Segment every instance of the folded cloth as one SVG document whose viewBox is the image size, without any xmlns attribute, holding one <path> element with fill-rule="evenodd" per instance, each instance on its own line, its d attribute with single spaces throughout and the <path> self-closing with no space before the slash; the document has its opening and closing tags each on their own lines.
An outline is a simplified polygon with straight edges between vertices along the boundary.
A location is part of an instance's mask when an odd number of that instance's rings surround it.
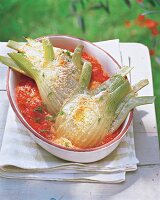
<svg viewBox="0 0 160 200">
<path fill-rule="evenodd" d="M 43 149 L 33 141 L 33 139 L 29 136 L 28 131 L 17 118 L 14 113 L 10 106 L 8 113 L 5 130 L 0 153 L 0 175 L 4 177 L 11 178 L 31 179 L 46 180 L 73 181 L 82 181 L 95 182 L 112 183 L 121 182 L 125 180 L 125 171 L 131 171 L 136 170 L 138 161 L 135 155 L 135 151 L 133 133 L 133 126 L 130 127 L 126 135 L 116 150 L 115 150 L 108 156 L 100 161 L 92 163 L 86 164 L 74 163 L 62 160 L 54 156 Z M 119 43 L 118 39 L 113 41 L 100 42 L 96 44 L 102 47 L 114 56 L 119 63 L 121 62 L 120 57 Z"/>
</svg>

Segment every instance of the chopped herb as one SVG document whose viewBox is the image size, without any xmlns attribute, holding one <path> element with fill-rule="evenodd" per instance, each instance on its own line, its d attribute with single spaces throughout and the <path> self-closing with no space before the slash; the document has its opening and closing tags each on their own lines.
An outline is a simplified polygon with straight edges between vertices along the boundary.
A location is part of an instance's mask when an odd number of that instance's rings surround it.
<svg viewBox="0 0 160 200">
<path fill-rule="evenodd" d="M 33 110 L 40 113 L 43 113 L 42 107 L 40 106 L 36 108 Z"/>
<path fill-rule="evenodd" d="M 101 118 L 98 118 L 98 124 L 101 120 Z"/>
<path fill-rule="evenodd" d="M 49 130 L 43 129 L 39 132 L 43 132 L 41 133 L 46 132 Z"/>
<path fill-rule="evenodd" d="M 70 51 L 67 50 L 66 53 L 68 56 L 71 56 Z"/>
<path fill-rule="evenodd" d="M 60 115 L 66 114 L 65 113 L 64 111 L 60 111 L 59 114 Z"/>
<path fill-rule="evenodd" d="M 43 72 L 42 77 L 45 77 L 45 74 Z"/>
<path fill-rule="evenodd" d="M 43 102 L 42 101 L 42 105 L 43 105 L 46 110 L 47 108 L 47 104 Z"/>
<path fill-rule="evenodd" d="M 57 117 L 59 113 L 55 114 L 51 116 L 46 116 L 45 119 L 50 121 L 54 121 L 56 117 Z"/>
<path fill-rule="evenodd" d="M 70 147 L 69 143 L 68 142 L 64 142 L 65 147 Z"/>
<path fill-rule="evenodd" d="M 46 96 L 48 97 L 53 93 L 51 92 Z"/>
<path fill-rule="evenodd" d="M 52 115 L 54 118 L 58 116 L 59 113 Z"/>
<path fill-rule="evenodd" d="M 49 121 L 54 121 L 56 116 L 46 116 L 45 119 Z"/>
<path fill-rule="evenodd" d="M 37 117 L 33 120 L 37 123 L 41 122 L 40 121 L 40 117 Z"/>
<path fill-rule="evenodd" d="M 105 91 L 107 89 L 105 88 L 101 88 L 100 91 Z"/>
</svg>

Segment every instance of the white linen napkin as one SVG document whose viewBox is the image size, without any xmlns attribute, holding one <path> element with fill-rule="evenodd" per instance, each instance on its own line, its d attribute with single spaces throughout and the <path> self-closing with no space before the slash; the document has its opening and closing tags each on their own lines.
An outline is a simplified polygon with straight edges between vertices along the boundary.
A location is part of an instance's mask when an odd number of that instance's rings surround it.
<svg viewBox="0 0 160 200">
<path fill-rule="evenodd" d="M 54 156 L 43 149 L 33 141 L 25 127 L 19 121 L 15 115 L 11 107 L 10 106 L 8 113 L 5 130 L 0 153 L 0 175 L 7 178 L 35 179 L 42 180 L 74 181 L 102 182 L 105 183 L 114 183 L 121 182 L 125 180 L 125 171 L 131 171 L 136 170 L 138 161 L 135 155 L 135 151 L 133 133 L 133 127 L 131 126 L 128 132 L 116 150 L 108 156 L 100 161 L 88 164 L 73 163 L 66 161 L 60 159 Z M 121 64 L 121 60 L 119 46 L 119 40 L 115 40 L 111 41 L 100 42 L 96 44 L 107 51 Z"/>
</svg>

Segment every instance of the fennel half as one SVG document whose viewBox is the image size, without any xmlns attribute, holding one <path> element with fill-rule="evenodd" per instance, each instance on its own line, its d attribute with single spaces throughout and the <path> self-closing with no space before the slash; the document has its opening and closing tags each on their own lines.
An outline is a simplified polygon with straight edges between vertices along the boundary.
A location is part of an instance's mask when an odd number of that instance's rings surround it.
<svg viewBox="0 0 160 200">
<path fill-rule="evenodd" d="M 107 134 L 111 134 L 118 129 L 125 119 L 130 111 L 137 106 L 145 104 L 150 104 L 154 102 L 154 97 L 146 96 L 141 97 L 137 97 L 137 91 L 149 83 L 147 80 L 143 80 L 138 83 L 132 87 L 129 82 L 124 76 L 129 72 L 130 68 L 128 67 L 123 67 L 119 72 L 101 85 L 93 91 L 89 91 L 85 90 L 73 95 L 63 106 L 59 114 L 56 119 L 55 126 L 55 133 L 56 138 L 60 140 L 61 137 L 64 141 L 64 137 L 73 144 L 71 145 L 81 148 L 89 148 L 94 147 L 101 144 L 104 138 Z"/>
<path fill-rule="evenodd" d="M 82 44 L 76 47 L 73 53 L 67 50 L 54 47 L 53 46 L 48 38 L 43 38 L 41 42 L 28 38 L 26 38 L 27 42 L 17 42 L 9 40 L 7 46 L 18 51 L 19 52 L 13 52 L 8 54 L 11 58 L 0 56 L 0 62 L 25 75 L 30 77 L 35 80 L 39 90 L 42 99 L 44 103 L 45 103 L 50 114 L 56 114 L 61 108 L 64 102 L 73 92 L 79 88 L 83 88 L 89 85 L 92 70 L 91 65 L 88 61 L 84 60 L 81 56 L 83 48 Z"/>
</svg>

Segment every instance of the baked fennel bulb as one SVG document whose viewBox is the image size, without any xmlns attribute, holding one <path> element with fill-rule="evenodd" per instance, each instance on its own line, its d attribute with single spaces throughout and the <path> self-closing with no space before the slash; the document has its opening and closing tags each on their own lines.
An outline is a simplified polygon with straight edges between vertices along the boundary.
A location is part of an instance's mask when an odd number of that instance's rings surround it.
<svg viewBox="0 0 160 200">
<path fill-rule="evenodd" d="M 108 80 L 103 83 L 96 89 L 90 92 L 86 89 L 78 92 L 65 102 L 61 110 L 56 119 L 55 124 L 55 128 L 54 133 L 57 139 L 55 140 L 60 143 L 61 140 L 69 141 L 67 145 L 71 147 L 70 143 L 74 146 L 81 148 L 89 148 L 94 147 L 100 145 L 106 135 L 107 134 L 111 134 L 119 128 L 119 127 L 124 121 L 130 111 L 137 106 L 153 103 L 155 97 L 145 96 L 141 97 L 137 97 L 137 91 L 149 83 L 145 80 L 141 81 L 132 87 L 127 79 L 124 76 L 129 72 L 130 68 L 124 66 L 117 74 L 113 76 Z"/>
<path fill-rule="evenodd" d="M 39 90 L 42 99 L 44 103 L 45 103 L 50 114 L 56 114 L 60 110 L 62 106 L 64 101 L 73 93 L 74 89 L 85 87 L 89 84 L 90 79 L 92 70 L 91 65 L 88 61 L 84 60 L 81 56 L 83 48 L 82 44 L 76 47 L 73 53 L 67 50 L 53 47 L 48 38 L 43 38 L 41 42 L 32 39 L 26 38 L 27 42 L 25 43 L 20 43 L 13 41 L 8 41 L 8 47 L 12 48 L 18 51 L 18 53 L 14 52 L 8 54 L 11 58 L 0 56 L 0 62 L 23 74 L 28 76 L 35 80 Z"/>
</svg>

